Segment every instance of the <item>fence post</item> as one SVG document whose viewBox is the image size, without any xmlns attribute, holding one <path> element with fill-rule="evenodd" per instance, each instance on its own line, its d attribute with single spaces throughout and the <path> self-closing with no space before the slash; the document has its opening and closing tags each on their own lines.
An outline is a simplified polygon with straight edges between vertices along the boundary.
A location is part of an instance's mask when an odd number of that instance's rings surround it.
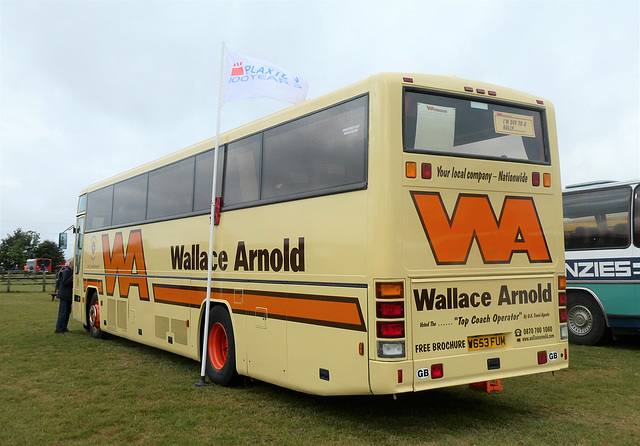
<svg viewBox="0 0 640 446">
<path fill-rule="evenodd" d="M 42 274 L 43 272 L 43 280 L 42 284 L 43 286 L 42 291 L 45 292 L 46 292 L 46 269 L 43 269 Z"/>
<path fill-rule="evenodd" d="M 11 273 L 9 270 L 7 273 L 7 292 L 10 292 L 11 277 Z"/>
</svg>

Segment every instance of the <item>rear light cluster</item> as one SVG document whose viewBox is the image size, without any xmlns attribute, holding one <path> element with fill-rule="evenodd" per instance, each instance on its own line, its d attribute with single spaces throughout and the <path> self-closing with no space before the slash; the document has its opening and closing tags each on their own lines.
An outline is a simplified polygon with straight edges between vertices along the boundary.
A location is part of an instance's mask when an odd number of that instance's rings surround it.
<svg viewBox="0 0 640 446">
<path fill-rule="evenodd" d="M 418 170 L 418 163 L 413 161 L 407 161 L 405 164 L 405 174 L 406 178 L 414 179 L 417 178 L 419 173 L 421 179 L 432 180 L 432 163 L 420 163 L 420 167 Z M 541 178 L 541 172 L 531 172 L 531 182 L 532 186 L 537 187 L 542 186 L 547 188 L 551 187 L 551 173 L 543 173 Z"/>
<path fill-rule="evenodd" d="M 560 330 L 560 334 L 561 340 L 568 340 L 567 311 L 566 280 L 566 276 L 560 275 L 558 278 L 558 292 L 559 314 Z M 555 351 L 548 352 L 545 350 L 537 352 L 537 356 L 538 364 L 541 365 L 545 364 L 549 361 L 553 361 L 561 359 L 568 360 L 568 349 L 565 347 L 564 352 L 559 353 Z"/>
<path fill-rule="evenodd" d="M 541 185 L 541 180 L 540 173 L 538 172 L 532 172 L 531 181 L 533 186 L 538 187 Z M 547 188 L 551 187 L 551 174 L 549 173 L 544 173 L 542 179 L 542 185 Z"/>
<path fill-rule="evenodd" d="M 385 358 L 400 358 L 406 356 L 406 344 L 405 340 L 406 334 L 405 306 L 404 295 L 404 282 L 378 282 L 375 287 L 376 289 L 376 328 L 378 357 Z"/>
<path fill-rule="evenodd" d="M 566 282 L 566 276 L 560 275 L 558 278 L 558 291 L 559 313 L 559 322 L 564 325 L 560 325 L 560 330 L 561 340 L 568 340 L 567 311 L 567 305 Z"/>
</svg>

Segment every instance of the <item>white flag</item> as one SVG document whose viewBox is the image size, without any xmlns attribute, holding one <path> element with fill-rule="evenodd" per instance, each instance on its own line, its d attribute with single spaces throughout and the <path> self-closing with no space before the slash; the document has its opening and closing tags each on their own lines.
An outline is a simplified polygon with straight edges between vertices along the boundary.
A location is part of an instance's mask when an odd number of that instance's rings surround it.
<svg viewBox="0 0 640 446">
<path fill-rule="evenodd" d="M 257 58 L 244 56 L 227 50 L 224 80 L 224 101 L 228 102 L 256 98 L 266 97 L 289 103 L 298 103 L 304 101 L 308 90 L 308 83 L 303 79 L 269 62 Z"/>
</svg>

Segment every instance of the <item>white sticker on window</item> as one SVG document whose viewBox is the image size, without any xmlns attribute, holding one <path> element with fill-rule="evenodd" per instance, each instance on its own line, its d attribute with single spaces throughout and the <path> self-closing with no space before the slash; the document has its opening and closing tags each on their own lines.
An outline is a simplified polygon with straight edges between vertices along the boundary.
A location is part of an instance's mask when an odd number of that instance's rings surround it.
<svg viewBox="0 0 640 446">
<path fill-rule="evenodd" d="M 420 149 L 443 151 L 448 151 L 452 149 L 454 141 L 455 129 L 455 121 L 456 109 L 452 107 L 439 106 L 421 103 L 417 103 L 417 118 L 416 129 L 415 148 Z"/>
<path fill-rule="evenodd" d="M 474 109 L 484 110 L 488 110 L 488 104 L 484 103 L 475 102 L 471 101 L 470 103 L 470 107 Z"/>
<path fill-rule="evenodd" d="M 357 133 L 359 130 L 360 124 L 359 124 L 344 128 L 342 130 L 344 136 L 351 134 Z"/>
<path fill-rule="evenodd" d="M 534 120 L 532 116 L 509 113 L 494 111 L 494 127 L 496 133 L 505 134 L 516 135 L 528 137 L 535 137 Z"/>
</svg>

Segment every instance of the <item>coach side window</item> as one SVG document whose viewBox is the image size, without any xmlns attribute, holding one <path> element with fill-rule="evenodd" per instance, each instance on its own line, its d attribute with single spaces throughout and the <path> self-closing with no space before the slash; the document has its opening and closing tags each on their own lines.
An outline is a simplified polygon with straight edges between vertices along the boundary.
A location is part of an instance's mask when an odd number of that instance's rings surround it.
<svg viewBox="0 0 640 446">
<path fill-rule="evenodd" d="M 634 243 L 636 247 L 640 247 L 640 186 L 635 187 L 634 200 L 634 216 L 633 221 Z"/>
<path fill-rule="evenodd" d="M 566 250 L 604 249 L 629 247 L 630 242 L 630 216 L 631 188 L 625 186 L 623 187 L 578 192 L 565 194 L 563 198 L 565 244 Z"/>
<path fill-rule="evenodd" d="M 195 161 L 194 156 L 153 171 L 149 175 L 148 202 L 147 219 L 153 219 L 180 215 L 192 212 L 193 208 L 194 169 Z"/>
<path fill-rule="evenodd" d="M 260 171 L 261 159 L 261 133 L 229 144 L 225 169 L 225 177 L 223 195 L 223 202 L 225 206 L 231 206 L 239 204 L 255 202 L 259 200 Z"/>
<path fill-rule="evenodd" d="M 104 227 L 110 226 L 112 219 L 113 186 L 109 186 L 89 193 L 87 197 L 87 206 L 86 231 L 88 231 Z"/>
<path fill-rule="evenodd" d="M 147 189 L 148 174 L 143 174 L 118 183 L 114 185 L 113 211 L 112 224 L 119 225 L 144 221 L 146 215 Z"/>
<path fill-rule="evenodd" d="M 366 180 L 367 116 L 367 97 L 361 97 L 301 118 L 266 131 L 264 141 L 262 200 L 296 198 L 303 196 L 314 196 L 347 189 L 353 190 L 363 186 Z"/>
</svg>

